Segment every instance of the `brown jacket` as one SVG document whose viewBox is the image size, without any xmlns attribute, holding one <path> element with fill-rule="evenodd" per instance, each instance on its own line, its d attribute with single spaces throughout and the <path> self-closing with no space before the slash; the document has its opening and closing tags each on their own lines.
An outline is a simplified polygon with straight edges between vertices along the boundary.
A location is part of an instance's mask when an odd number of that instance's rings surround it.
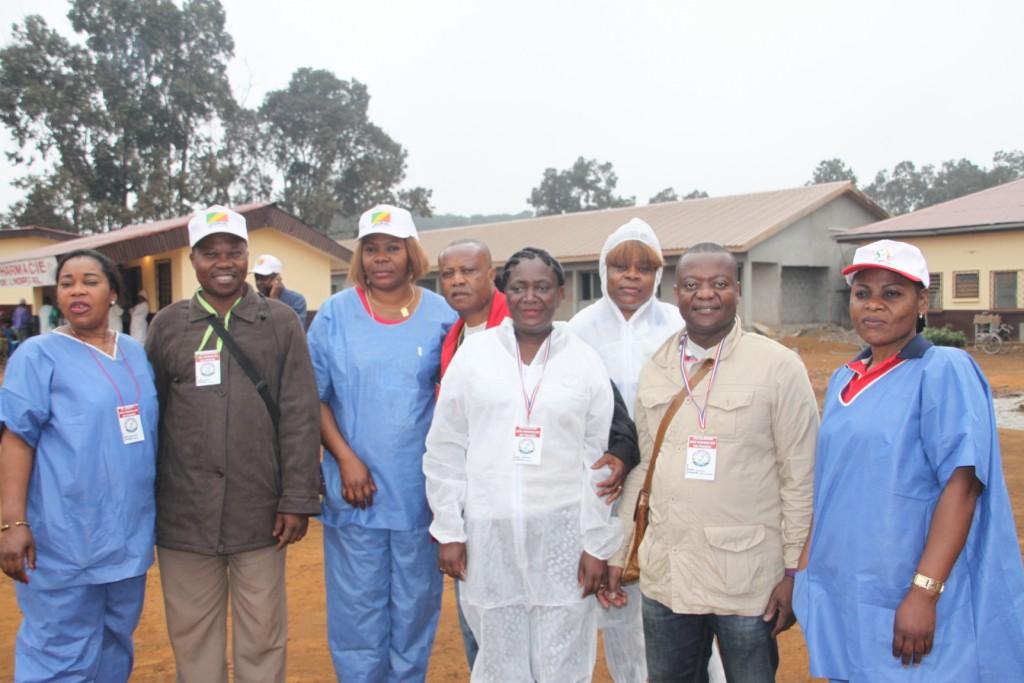
<svg viewBox="0 0 1024 683">
<path fill-rule="evenodd" d="M 203 554 L 227 554 L 262 548 L 276 543 L 272 533 L 277 512 L 313 514 L 319 513 L 319 401 L 305 335 L 293 310 L 280 302 L 266 299 L 249 287 L 231 314 L 228 330 L 268 384 L 281 414 L 276 446 L 273 425 L 265 405 L 255 387 L 224 345 L 221 354 L 221 385 L 196 387 L 194 357 L 211 317 L 193 297 L 162 309 L 150 326 L 146 348 L 155 372 L 161 411 L 157 491 L 157 544 L 162 547 Z M 217 337 L 214 332 L 205 349 L 214 349 Z"/>
<path fill-rule="evenodd" d="M 785 567 L 795 568 L 811 522 L 814 458 L 819 419 L 816 400 L 805 368 L 796 353 L 761 335 L 741 332 L 739 318 L 724 346 L 709 401 L 706 436 L 718 438 L 715 481 L 685 479 L 688 435 L 699 435 L 696 408 L 690 399 L 682 405 L 669 427 L 657 461 L 652 485 L 650 525 L 639 550 L 642 593 L 681 614 L 761 615 L 774 586 L 783 578 Z M 673 337 L 656 351 L 641 370 L 636 415 L 642 461 L 627 477 L 620 514 L 627 529 L 631 529 L 634 505 L 650 461 L 654 437 L 668 405 L 683 386 L 679 368 L 678 338 Z M 702 406 L 710 376 L 709 372 L 693 390 Z M 622 566 L 623 550 L 609 562 Z"/>
</svg>

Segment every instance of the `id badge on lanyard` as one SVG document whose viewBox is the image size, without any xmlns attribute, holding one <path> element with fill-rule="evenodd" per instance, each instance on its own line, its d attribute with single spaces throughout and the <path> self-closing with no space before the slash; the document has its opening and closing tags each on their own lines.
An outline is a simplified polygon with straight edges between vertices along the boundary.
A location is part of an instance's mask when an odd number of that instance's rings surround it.
<svg viewBox="0 0 1024 683">
<path fill-rule="evenodd" d="M 220 351 L 214 350 L 208 351 L 195 351 L 195 385 L 198 387 L 219 385 L 221 382 L 221 356 Z"/>
<path fill-rule="evenodd" d="M 145 437 L 140 408 L 138 401 L 141 397 L 141 387 L 125 356 L 124 360 L 125 366 L 131 376 L 137 391 L 137 403 L 126 404 L 116 383 L 90 346 L 85 346 L 96 364 L 113 388 L 118 399 L 118 404 L 116 408 L 116 415 L 122 440 L 126 445 L 145 441 Z"/>
<path fill-rule="evenodd" d="M 526 418 L 526 424 L 519 423 L 515 424 L 512 433 L 512 460 L 514 464 L 536 466 L 541 464 L 542 460 L 543 438 L 543 427 L 532 423 L 531 418 L 550 354 L 550 334 L 545 343 L 545 351 L 541 371 L 541 375 L 531 394 L 527 394 L 522 362 L 517 341 L 515 349 L 517 364 L 525 408 Z"/>
<path fill-rule="evenodd" d="M 128 444 L 142 442 L 145 440 L 144 430 L 141 418 L 140 409 L 138 404 L 130 404 L 117 407 L 117 415 L 123 443 Z"/>
<path fill-rule="evenodd" d="M 684 477 L 691 480 L 714 481 L 716 474 L 718 438 L 704 434 L 707 427 L 707 413 L 711 391 L 716 377 L 720 361 L 721 352 L 725 342 L 724 337 L 718 344 L 708 382 L 703 407 L 698 403 L 690 383 L 690 379 L 685 370 L 685 353 L 687 338 L 685 334 L 680 344 L 680 371 L 687 394 L 697 411 L 697 420 L 700 434 L 688 436 L 686 453 Z"/>
</svg>

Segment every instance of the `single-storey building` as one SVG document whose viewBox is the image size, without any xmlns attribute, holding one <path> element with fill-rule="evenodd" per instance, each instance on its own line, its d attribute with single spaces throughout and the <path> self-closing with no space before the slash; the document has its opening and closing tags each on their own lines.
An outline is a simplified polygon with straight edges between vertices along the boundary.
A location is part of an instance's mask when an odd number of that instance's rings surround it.
<svg viewBox="0 0 1024 683">
<path fill-rule="evenodd" d="M 138 291 L 146 290 L 153 313 L 177 300 L 190 297 L 198 286 L 189 258 L 188 223 L 191 216 L 182 216 L 165 220 L 128 226 L 114 231 L 83 236 L 15 253 L 7 253 L 0 257 L 0 274 L 10 273 L 11 277 L 0 281 L 0 292 L 10 286 L 29 287 L 31 294 L 25 297 L 37 311 L 45 294 L 55 299 L 55 273 L 57 257 L 76 249 L 91 248 L 109 256 L 120 267 L 126 290 L 120 303 L 126 310 L 136 302 Z M 287 287 L 305 295 L 310 312 L 319 308 L 331 293 L 331 272 L 347 265 L 352 254 L 349 250 L 272 203 L 257 203 L 234 207 L 247 221 L 249 233 L 249 250 L 251 260 L 261 253 L 270 253 L 282 260 L 284 272 L 282 276 Z"/>
<path fill-rule="evenodd" d="M 0 229 L 0 263 L 41 247 L 59 242 L 75 239 L 78 235 L 64 231 L 40 226 L 25 226 L 23 227 Z M 23 272 L 16 268 L 0 266 L 0 316 L 9 317 L 12 310 L 23 298 L 30 305 L 35 297 L 29 272 Z"/>
<path fill-rule="evenodd" d="M 437 255 L 453 240 L 473 237 L 487 243 L 499 265 L 518 249 L 528 245 L 546 248 L 567 268 L 566 300 L 558 314 L 564 320 L 602 296 L 597 263 L 606 236 L 635 216 L 651 224 L 659 238 L 670 270 L 657 295 L 663 300 L 675 303 L 670 268 L 689 247 L 701 242 L 717 241 L 736 255 L 743 292 L 739 310 L 744 323 L 757 322 L 768 325 L 842 322 L 847 305 L 841 294 L 846 285 L 839 271 L 842 264 L 840 249 L 832 233 L 879 220 L 889 215 L 847 181 L 775 191 L 679 201 L 632 207 L 558 215 L 496 223 L 422 231 L 419 238 L 436 266 Z M 342 286 L 347 269 L 335 275 L 335 288 Z M 424 284 L 436 289 L 436 272 Z"/>
<path fill-rule="evenodd" d="M 1024 340 L 1024 178 L 916 211 L 842 232 L 836 238 L 844 247 L 848 263 L 856 246 L 880 239 L 894 239 L 914 244 L 923 252 L 929 267 L 931 284 L 928 323 L 934 327 L 949 324 L 973 337 L 975 315 L 989 312 L 1000 315 L 1003 322 L 1012 325 L 1014 339 Z"/>
</svg>

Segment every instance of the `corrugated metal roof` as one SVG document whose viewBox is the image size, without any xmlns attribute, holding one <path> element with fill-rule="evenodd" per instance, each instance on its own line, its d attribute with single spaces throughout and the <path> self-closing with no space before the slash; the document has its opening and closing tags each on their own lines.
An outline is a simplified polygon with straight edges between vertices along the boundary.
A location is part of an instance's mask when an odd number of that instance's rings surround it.
<svg viewBox="0 0 1024 683">
<path fill-rule="evenodd" d="M 984 229 L 996 229 L 1024 227 L 1024 178 L 902 215 L 845 231 L 836 237 L 840 240 L 859 240 L 871 238 L 934 232 L 939 233 L 974 232 Z"/>
<path fill-rule="evenodd" d="M 80 237 L 63 242 L 42 247 L 9 257 L 7 261 L 52 257 L 77 249 L 95 249 L 120 263 L 149 254 L 159 253 L 188 246 L 187 226 L 191 215 L 126 226 L 120 229 Z M 262 202 L 242 205 L 231 208 L 246 217 L 247 222 L 253 229 L 270 226 L 328 253 L 336 259 L 346 262 L 351 259 L 351 251 L 279 208 L 274 203 Z"/>
<path fill-rule="evenodd" d="M 35 225 L 24 226 L 0 229 L 0 239 L 7 239 L 25 237 L 37 237 L 59 241 L 75 239 L 78 235 L 63 230 Z"/>
<path fill-rule="evenodd" d="M 501 263 L 517 250 L 528 245 L 545 248 L 563 262 L 593 261 L 598 259 L 603 244 L 610 233 L 633 217 L 640 217 L 653 227 L 667 255 L 679 254 L 695 244 L 707 241 L 717 242 L 736 252 L 743 252 L 840 196 L 848 195 L 878 217 L 886 217 L 886 213 L 848 182 L 837 182 L 783 190 L 671 202 L 642 206 L 567 214 L 487 224 L 421 231 L 420 239 L 432 260 L 453 240 L 473 237 L 487 243 L 496 262 Z M 344 243 L 354 248 L 354 239 Z"/>
</svg>

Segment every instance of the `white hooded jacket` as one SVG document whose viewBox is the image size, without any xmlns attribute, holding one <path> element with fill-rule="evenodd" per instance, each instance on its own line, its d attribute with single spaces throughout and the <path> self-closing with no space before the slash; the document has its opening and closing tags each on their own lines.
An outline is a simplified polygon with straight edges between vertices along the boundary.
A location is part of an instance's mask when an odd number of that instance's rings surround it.
<svg viewBox="0 0 1024 683">
<path fill-rule="evenodd" d="M 661 254 L 660 242 L 649 224 L 638 218 L 633 218 L 610 235 L 603 246 L 599 261 L 599 270 L 603 297 L 577 314 L 569 322 L 570 329 L 600 354 L 609 375 L 620 391 L 633 418 L 640 370 L 649 357 L 672 335 L 680 333 L 684 324 L 677 308 L 653 296 L 636 310 L 628 321 L 608 294 L 606 258 L 609 252 L 623 242 L 634 240 L 642 242 Z M 663 269 L 659 269 L 655 277 L 655 292 L 661 280 Z"/>
<path fill-rule="evenodd" d="M 435 518 L 429 532 L 441 543 L 467 542 L 467 579 L 462 588 L 463 602 L 483 609 L 515 604 L 558 606 L 580 602 L 576 571 L 581 551 L 606 559 L 621 545 L 622 525 L 595 491 L 596 483 L 609 475 L 607 468 L 590 470 L 606 449 L 614 402 L 608 378 L 596 354 L 567 330 L 566 323 L 556 323 L 551 334 L 550 356 L 544 369 L 540 353 L 524 371 L 527 388 L 541 382 L 530 424 L 543 426 L 542 462 L 538 465 L 513 464 L 513 426 L 527 423 L 512 322 L 508 318 L 499 326 L 466 339 L 443 378 L 423 461 L 427 497 Z"/>
</svg>

